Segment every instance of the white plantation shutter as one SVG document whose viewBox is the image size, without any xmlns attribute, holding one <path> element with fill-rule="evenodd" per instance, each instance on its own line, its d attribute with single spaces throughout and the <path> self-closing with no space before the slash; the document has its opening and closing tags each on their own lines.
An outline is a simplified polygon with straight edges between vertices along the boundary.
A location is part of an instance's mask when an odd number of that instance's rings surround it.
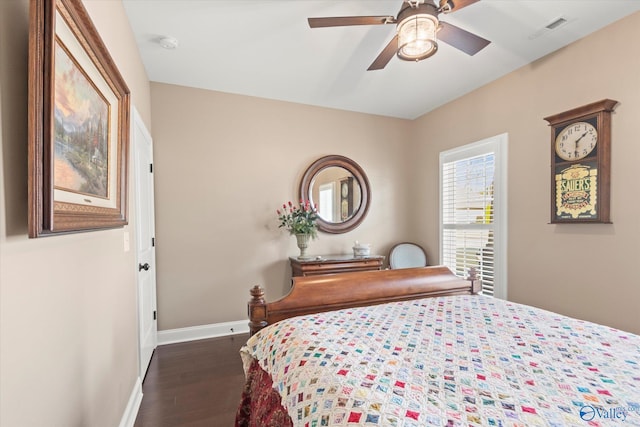
<svg viewBox="0 0 640 427">
<path fill-rule="evenodd" d="M 501 212 L 506 204 L 503 198 L 506 193 L 504 165 L 500 142 L 504 140 L 502 151 L 506 151 L 506 135 L 441 153 L 440 160 L 441 192 L 441 262 L 461 277 L 467 277 L 470 268 L 475 268 L 482 283 L 482 293 L 506 298 L 506 257 L 503 252 L 506 241 L 506 216 Z"/>
</svg>

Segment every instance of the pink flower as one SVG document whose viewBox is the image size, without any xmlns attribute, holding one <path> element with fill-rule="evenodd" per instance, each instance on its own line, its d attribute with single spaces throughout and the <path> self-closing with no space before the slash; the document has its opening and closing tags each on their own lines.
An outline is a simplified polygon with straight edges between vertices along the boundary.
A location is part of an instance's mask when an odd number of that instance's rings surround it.
<svg viewBox="0 0 640 427">
<path fill-rule="evenodd" d="M 279 228 L 285 228 L 292 234 L 310 234 L 314 239 L 317 235 L 317 227 L 316 222 L 318 218 L 316 210 L 312 208 L 310 200 L 301 199 L 300 204 L 295 206 L 291 201 L 283 204 L 283 210 L 277 208 L 278 219 L 280 223 Z"/>
</svg>

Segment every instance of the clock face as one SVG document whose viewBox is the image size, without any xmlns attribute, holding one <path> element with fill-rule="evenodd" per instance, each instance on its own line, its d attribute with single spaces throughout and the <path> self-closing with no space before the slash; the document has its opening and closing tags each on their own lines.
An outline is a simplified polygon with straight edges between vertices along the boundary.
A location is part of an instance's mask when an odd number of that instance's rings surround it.
<svg viewBox="0 0 640 427">
<path fill-rule="evenodd" d="M 585 122 L 576 122 L 567 126 L 557 135 L 555 143 L 555 151 L 559 157 L 566 161 L 574 161 L 583 159 L 591 153 L 596 146 L 598 137 L 597 131 L 595 127 L 589 123 Z"/>
<path fill-rule="evenodd" d="M 342 198 L 343 197 L 347 197 L 348 195 L 348 188 L 347 183 L 343 183 L 341 187 Z"/>
</svg>

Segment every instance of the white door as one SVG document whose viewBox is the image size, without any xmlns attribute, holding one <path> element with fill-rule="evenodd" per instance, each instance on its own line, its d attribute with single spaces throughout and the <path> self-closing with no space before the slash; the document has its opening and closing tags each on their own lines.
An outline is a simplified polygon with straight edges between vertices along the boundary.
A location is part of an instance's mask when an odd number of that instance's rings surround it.
<svg viewBox="0 0 640 427">
<path fill-rule="evenodd" d="M 137 111 L 132 107 L 132 142 L 134 158 L 135 196 L 137 269 L 138 273 L 137 277 L 139 336 L 139 376 L 143 379 L 151 359 L 153 352 L 157 345 L 156 279 L 155 249 L 154 208 L 153 162 L 153 147 L 151 137 Z"/>
</svg>

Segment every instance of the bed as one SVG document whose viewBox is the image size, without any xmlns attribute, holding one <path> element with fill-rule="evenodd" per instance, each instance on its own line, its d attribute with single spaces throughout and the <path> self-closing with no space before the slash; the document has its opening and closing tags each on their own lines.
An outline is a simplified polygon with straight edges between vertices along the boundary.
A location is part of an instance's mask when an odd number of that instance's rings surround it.
<svg viewBox="0 0 640 427">
<path fill-rule="evenodd" d="M 458 278 L 445 267 L 438 266 L 413 269 L 391 270 L 295 278 L 289 295 L 268 304 L 260 287 L 253 287 L 248 308 L 252 335 L 241 351 L 246 377 L 246 382 L 236 419 L 236 426 L 317 426 L 603 426 L 617 422 L 640 427 L 640 336 L 523 305 L 479 295 L 480 285 L 473 273 L 468 281 Z"/>
</svg>

